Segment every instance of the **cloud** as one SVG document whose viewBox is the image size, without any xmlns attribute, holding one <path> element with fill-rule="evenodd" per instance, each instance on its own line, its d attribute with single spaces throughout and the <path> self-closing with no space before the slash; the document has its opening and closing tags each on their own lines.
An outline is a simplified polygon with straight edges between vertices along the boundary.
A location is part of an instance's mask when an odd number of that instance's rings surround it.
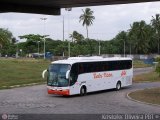
<svg viewBox="0 0 160 120">
<path fill-rule="evenodd" d="M 63 16 L 64 18 L 64 22 L 65 30 L 64 28 L 65 34 L 64 32 L 66 40 L 68 38 L 68 34 L 75 30 L 82 34 L 86 37 L 86 31 L 85 27 L 82 26 L 82 23 L 79 23 L 79 17 L 82 13 L 82 9 L 86 9 L 82 7 L 78 7 L 80 8 L 73 8 L 71 12 L 65 11 L 63 8 L 61 11 L 62 15 L 60 16 L 39 15 L 35 14 L 10 13 L 1 13 L 0 16 L 0 27 L 4 28 L 8 28 L 13 34 L 15 36 L 19 39 L 18 36 L 28 34 L 45 34 L 50 35 L 51 38 L 56 39 L 62 39 L 63 37 Z M 126 4 L 118 5 L 114 5 L 98 6 L 90 7 L 94 12 L 95 20 L 92 26 L 89 27 L 89 36 L 90 38 L 106 40 L 112 39 L 120 31 L 129 29 L 131 24 L 136 21 L 139 21 L 144 20 L 148 23 L 150 23 L 150 21 L 155 14 L 160 13 L 160 8 L 159 10 L 160 2 L 149 2 L 147 3 Z M 45 22 L 39 19 L 43 17 L 48 18 Z"/>
</svg>

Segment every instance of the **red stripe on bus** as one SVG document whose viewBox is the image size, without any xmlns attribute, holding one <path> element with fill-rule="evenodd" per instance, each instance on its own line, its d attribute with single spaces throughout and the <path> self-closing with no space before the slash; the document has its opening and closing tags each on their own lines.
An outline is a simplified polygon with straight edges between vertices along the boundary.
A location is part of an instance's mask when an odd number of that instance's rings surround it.
<svg viewBox="0 0 160 120">
<path fill-rule="evenodd" d="M 48 94 L 52 94 L 65 95 L 69 95 L 69 90 L 68 89 L 66 90 L 54 90 L 48 89 Z"/>
</svg>

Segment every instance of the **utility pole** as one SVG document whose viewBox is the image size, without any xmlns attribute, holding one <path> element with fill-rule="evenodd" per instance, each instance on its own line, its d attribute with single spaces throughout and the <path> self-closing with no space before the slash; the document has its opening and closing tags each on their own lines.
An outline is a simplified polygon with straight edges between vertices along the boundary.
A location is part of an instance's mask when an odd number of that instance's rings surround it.
<svg viewBox="0 0 160 120">
<path fill-rule="evenodd" d="M 39 45 L 40 41 L 37 41 L 38 45 L 38 58 L 40 53 L 39 52 Z"/>
<path fill-rule="evenodd" d="M 17 44 L 16 48 L 17 46 L 16 51 L 16 58 L 20 57 L 19 56 L 19 53 L 18 42 Z"/>
<path fill-rule="evenodd" d="M 69 40 L 70 29 L 69 16 L 69 12 L 70 10 L 71 12 L 72 8 L 65 8 L 66 11 L 68 11 L 68 41 L 69 39 L 68 43 L 68 57 L 70 57 L 70 40 Z"/>
<path fill-rule="evenodd" d="M 64 41 L 64 15 L 63 17 L 63 43 Z"/>
<path fill-rule="evenodd" d="M 131 42 L 130 44 L 130 58 L 131 56 Z"/>
<path fill-rule="evenodd" d="M 64 43 L 64 15 L 63 17 L 63 45 Z M 63 59 L 64 57 L 64 45 L 63 47 Z"/>
<path fill-rule="evenodd" d="M 45 42 L 45 36 L 43 36 L 44 44 L 44 59 L 45 59 L 46 47 L 45 48 L 46 42 L 45 44 L 46 40 Z M 43 22 L 44 20 L 44 29 L 42 30 L 44 30 L 43 34 L 45 35 L 45 21 L 48 19 L 46 18 L 40 18 Z"/>
</svg>

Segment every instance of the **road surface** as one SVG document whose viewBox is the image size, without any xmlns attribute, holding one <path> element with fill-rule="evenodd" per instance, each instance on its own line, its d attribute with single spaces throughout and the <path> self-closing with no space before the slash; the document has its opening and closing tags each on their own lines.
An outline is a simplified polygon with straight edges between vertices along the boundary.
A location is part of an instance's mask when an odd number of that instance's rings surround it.
<svg viewBox="0 0 160 120">
<path fill-rule="evenodd" d="M 133 74 L 136 75 L 137 75 L 150 72 L 150 71 L 154 70 L 153 67 L 149 67 L 145 68 L 137 68 L 133 70 Z"/>
</svg>

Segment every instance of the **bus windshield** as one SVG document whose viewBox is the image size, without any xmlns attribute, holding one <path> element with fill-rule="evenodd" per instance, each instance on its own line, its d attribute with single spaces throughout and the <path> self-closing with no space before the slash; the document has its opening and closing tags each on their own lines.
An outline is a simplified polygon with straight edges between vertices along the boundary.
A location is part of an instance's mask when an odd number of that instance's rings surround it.
<svg viewBox="0 0 160 120">
<path fill-rule="evenodd" d="M 69 81 L 70 80 L 66 79 L 66 73 L 69 69 L 70 71 L 70 65 L 68 64 L 52 64 L 49 66 L 48 73 L 48 77 L 47 84 L 50 86 L 60 87 L 64 87 L 69 86 Z"/>
</svg>

